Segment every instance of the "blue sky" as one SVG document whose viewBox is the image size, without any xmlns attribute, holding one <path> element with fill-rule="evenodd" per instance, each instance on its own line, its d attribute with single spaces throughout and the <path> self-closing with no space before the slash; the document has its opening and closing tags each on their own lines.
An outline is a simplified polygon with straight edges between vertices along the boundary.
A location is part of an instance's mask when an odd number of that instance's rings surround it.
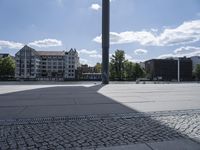
<svg viewBox="0 0 200 150">
<path fill-rule="evenodd" d="M 0 53 L 9 53 L 13 55 L 25 44 L 27 44 L 37 50 L 68 50 L 71 48 L 76 48 L 79 52 L 81 62 L 93 65 L 97 62 L 101 62 L 101 0 L 0 0 Z M 200 0 L 111 0 L 111 40 L 110 55 L 117 49 L 125 50 L 127 59 L 136 62 L 146 60 L 153 58 L 163 58 L 173 56 L 188 56 L 200 55 Z"/>
</svg>

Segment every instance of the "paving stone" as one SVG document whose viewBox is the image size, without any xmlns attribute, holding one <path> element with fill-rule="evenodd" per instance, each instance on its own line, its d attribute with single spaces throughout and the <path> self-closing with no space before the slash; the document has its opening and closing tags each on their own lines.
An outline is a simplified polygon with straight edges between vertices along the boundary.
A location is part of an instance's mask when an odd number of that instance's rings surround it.
<svg viewBox="0 0 200 150">
<path fill-rule="evenodd" d="M 0 149 L 16 149 L 14 148 L 23 149 L 34 149 L 32 148 L 41 149 L 71 149 L 92 148 L 90 149 L 96 148 L 135 144 L 140 143 L 149 143 L 158 142 L 181 139 L 185 137 L 190 138 L 200 139 L 200 115 L 199 111 L 185 111 L 185 113 L 175 113 L 163 114 L 158 112 L 153 115 L 135 114 L 128 114 L 127 118 L 125 113 L 123 117 L 118 115 L 109 117 L 97 117 L 93 119 L 87 116 L 83 119 L 77 119 L 67 120 L 69 119 L 46 121 L 35 121 L 34 123 L 26 122 L 22 123 L 12 122 L 12 124 L 0 124 Z"/>
</svg>

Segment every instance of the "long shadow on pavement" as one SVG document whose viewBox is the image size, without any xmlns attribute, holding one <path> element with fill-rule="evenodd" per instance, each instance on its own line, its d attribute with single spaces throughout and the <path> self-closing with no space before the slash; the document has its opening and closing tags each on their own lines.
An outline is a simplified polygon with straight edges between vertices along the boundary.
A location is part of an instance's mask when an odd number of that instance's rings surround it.
<svg viewBox="0 0 200 150">
<path fill-rule="evenodd" d="M 9 148 L 31 148 L 29 149 L 42 147 L 45 149 L 58 149 L 83 148 L 90 148 L 105 147 L 121 145 L 125 145 L 139 143 L 146 143 L 157 142 L 181 139 L 189 139 L 189 137 L 183 133 L 167 125 L 165 121 L 165 117 L 156 117 L 141 113 L 135 110 L 121 104 L 110 98 L 103 95 L 97 92 L 104 86 L 100 85 L 90 87 L 78 86 L 59 86 L 28 90 L 0 95 L 0 131 L 1 135 L 0 140 L 0 149 Z"/>
</svg>

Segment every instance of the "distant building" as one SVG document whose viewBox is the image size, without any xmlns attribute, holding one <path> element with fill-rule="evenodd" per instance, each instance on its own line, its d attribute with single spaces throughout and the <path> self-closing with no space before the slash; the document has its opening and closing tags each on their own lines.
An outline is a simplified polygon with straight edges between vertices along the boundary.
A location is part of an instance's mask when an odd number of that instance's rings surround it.
<svg viewBox="0 0 200 150">
<path fill-rule="evenodd" d="M 96 73 L 95 67 L 91 67 L 86 64 L 82 65 L 77 69 L 82 73 Z"/>
<path fill-rule="evenodd" d="M 78 67 L 78 79 L 83 80 L 101 80 L 101 73 L 98 72 L 95 67 L 91 67 L 86 64 L 84 65 L 80 65 L 82 66 Z"/>
<path fill-rule="evenodd" d="M 148 74 L 149 74 L 149 78 L 152 80 L 163 80 L 168 81 L 177 80 L 178 74 L 178 61 L 173 59 L 153 59 L 145 62 L 145 69 Z M 192 79 L 192 63 L 191 59 L 187 58 L 180 58 L 180 80 L 183 81 L 191 81 Z"/>
<path fill-rule="evenodd" d="M 100 73 L 83 73 L 82 76 L 82 80 L 87 80 L 98 81 L 102 80 L 102 74 Z"/>
<path fill-rule="evenodd" d="M 193 71 L 194 71 L 198 63 L 199 65 L 200 63 L 200 56 L 194 56 L 190 58 L 192 61 L 193 67 Z"/>
<path fill-rule="evenodd" d="M 16 64 L 15 77 L 18 79 L 28 79 L 49 80 L 74 80 L 76 77 L 76 72 L 79 65 L 79 59 L 77 51 L 75 49 L 71 49 L 71 50 L 67 52 L 65 51 L 37 51 L 31 47 L 25 46 L 22 49 L 17 52 L 15 56 Z"/>
</svg>

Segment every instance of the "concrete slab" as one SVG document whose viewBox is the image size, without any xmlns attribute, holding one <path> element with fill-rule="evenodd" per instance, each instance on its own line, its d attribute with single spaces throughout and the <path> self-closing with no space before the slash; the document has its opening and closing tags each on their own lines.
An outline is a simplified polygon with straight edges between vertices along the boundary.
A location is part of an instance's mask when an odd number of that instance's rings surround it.
<svg viewBox="0 0 200 150">
<path fill-rule="evenodd" d="M 66 115 L 64 116 L 73 115 L 102 114 L 111 113 L 126 113 L 160 111 L 180 110 L 193 109 L 200 109 L 200 84 L 128 84 L 110 84 L 105 86 L 96 84 L 90 84 L 60 85 L 58 84 L 46 85 L 22 85 L 18 84 L 14 85 L 0 85 L 0 106 L 4 112 L 1 112 L 0 119 L 14 117 L 18 114 L 17 117 L 21 118 L 36 117 L 40 117 Z M 20 109 L 25 107 L 27 109 Z M 9 113 L 14 115 L 8 115 Z M 12 107 L 13 109 L 9 108 Z"/>
<path fill-rule="evenodd" d="M 132 145 L 120 146 L 116 146 L 104 148 L 98 148 L 95 150 L 153 150 L 146 145 L 144 144 L 134 144 L 136 145 Z"/>
<path fill-rule="evenodd" d="M 188 139 L 189 140 L 185 139 L 184 140 L 180 140 L 168 141 L 161 142 L 151 143 L 146 143 L 154 150 L 200 150 L 200 144 L 199 144 Z"/>
<path fill-rule="evenodd" d="M 95 150 L 199 150 L 200 148 L 200 144 L 199 144 L 188 139 L 184 139 L 180 140 L 176 140 L 170 141 L 158 142 L 142 144 L 127 145 L 121 146 L 117 146 L 102 148 L 98 148 Z"/>
<path fill-rule="evenodd" d="M 178 103 L 175 99 L 174 101 L 156 102 L 157 101 L 152 102 L 136 103 L 122 103 L 126 106 L 131 109 L 141 112 L 147 112 L 162 111 L 166 111 L 181 110 L 198 109 L 200 109 L 200 101 L 178 101 Z"/>
</svg>

